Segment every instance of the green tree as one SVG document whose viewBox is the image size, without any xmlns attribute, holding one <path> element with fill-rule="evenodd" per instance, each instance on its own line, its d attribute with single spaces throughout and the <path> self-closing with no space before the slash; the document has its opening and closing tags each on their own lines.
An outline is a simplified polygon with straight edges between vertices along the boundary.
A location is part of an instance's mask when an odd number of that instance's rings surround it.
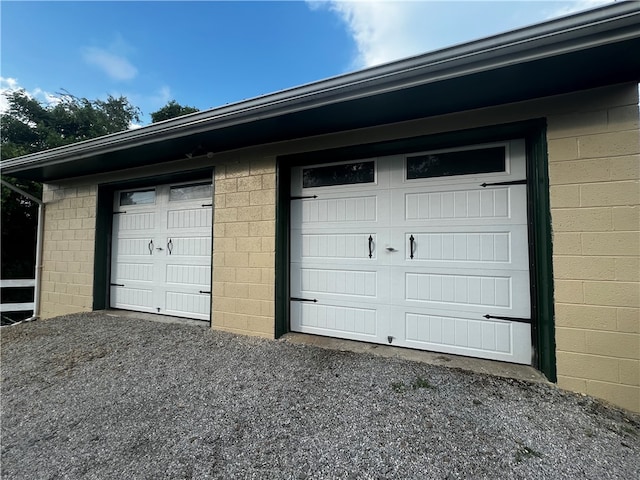
<svg viewBox="0 0 640 480">
<path fill-rule="evenodd" d="M 154 112 L 150 114 L 153 123 L 154 123 L 185 115 L 192 113 L 198 112 L 199 109 L 189 106 L 183 106 L 179 104 L 174 100 L 170 100 L 165 106 Z"/>
<path fill-rule="evenodd" d="M 44 105 L 22 90 L 5 93 L 9 108 L 0 114 L 0 159 L 4 160 L 77 142 L 128 129 L 133 121 L 140 121 L 140 110 L 123 97 L 110 96 L 105 100 L 91 100 L 76 97 L 66 92 L 60 93 L 52 104 Z M 37 222 L 37 205 L 7 188 L 1 188 L 2 242 L 0 276 L 4 278 L 32 278 L 34 270 L 35 248 L 35 234 Z M 4 180 L 15 185 L 40 199 L 42 188 L 39 183 L 2 176 Z"/>
</svg>

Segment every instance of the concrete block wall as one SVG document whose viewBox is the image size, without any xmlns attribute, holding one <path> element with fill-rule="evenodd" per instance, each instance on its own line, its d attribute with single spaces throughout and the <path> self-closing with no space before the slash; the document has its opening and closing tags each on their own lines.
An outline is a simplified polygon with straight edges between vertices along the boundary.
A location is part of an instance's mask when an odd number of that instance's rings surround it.
<svg viewBox="0 0 640 480">
<path fill-rule="evenodd" d="M 213 304 L 212 327 L 221 330 L 273 338 L 275 325 L 275 214 L 276 192 L 276 157 L 267 157 L 238 161 L 215 166 L 213 282 Z"/>
<path fill-rule="evenodd" d="M 548 116 L 548 143 L 553 245 L 558 383 L 561 387 L 599 397 L 630 410 L 640 411 L 640 182 L 640 139 L 637 88 L 626 88 L 620 95 L 608 97 L 617 100 L 607 105 L 595 104 L 590 111 L 582 103 L 580 112 Z"/>
<path fill-rule="evenodd" d="M 94 248 L 97 189 L 96 185 L 76 187 L 63 187 L 52 185 L 44 185 L 43 190 L 44 211 L 43 266 L 41 282 L 41 305 L 40 318 L 48 318 L 65 314 L 92 310 L 93 299 Z"/>
</svg>

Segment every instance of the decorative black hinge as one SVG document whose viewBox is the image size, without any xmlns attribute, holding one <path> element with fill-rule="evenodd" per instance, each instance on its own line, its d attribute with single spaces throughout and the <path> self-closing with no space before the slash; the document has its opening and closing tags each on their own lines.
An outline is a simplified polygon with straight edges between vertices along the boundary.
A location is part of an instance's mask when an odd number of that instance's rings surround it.
<svg viewBox="0 0 640 480">
<path fill-rule="evenodd" d="M 523 180 L 517 180 L 501 182 L 489 183 L 484 183 L 480 185 L 480 186 L 484 188 L 488 186 L 495 186 L 514 185 L 527 184 L 527 180 L 525 179 Z"/>
<path fill-rule="evenodd" d="M 125 214 L 128 212 L 124 211 L 114 211 L 113 213 L 114 215 L 121 214 Z"/>
<path fill-rule="evenodd" d="M 126 285 L 122 284 L 110 283 L 110 286 L 114 286 L 123 287 Z"/>
<path fill-rule="evenodd" d="M 484 317 L 482 318 L 491 319 L 497 319 L 510 321 L 524 323 L 531 323 L 531 319 L 527 319 L 514 317 L 498 316 L 494 316 L 487 314 L 482 316 Z"/>
<path fill-rule="evenodd" d="M 214 205 L 211 203 L 209 204 L 202 204 L 201 207 L 211 207 Z"/>
<path fill-rule="evenodd" d="M 198 292 L 201 294 L 211 294 L 211 291 L 207 291 L 201 290 Z"/>
<path fill-rule="evenodd" d="M 319 301 L 316 299 L 308 299 L 296 297 L 291 297 L 290 299 L 291 301 L 310 302 L 316 303 Z"/>
<path fill-rule="evenodd" d="M 316 196 L 318 195 L 314 195 L 310 196 L 294 196 L 290 197 L 290 200 L 310 199 L 312 199 L 319 198 Z"/>
</svg>

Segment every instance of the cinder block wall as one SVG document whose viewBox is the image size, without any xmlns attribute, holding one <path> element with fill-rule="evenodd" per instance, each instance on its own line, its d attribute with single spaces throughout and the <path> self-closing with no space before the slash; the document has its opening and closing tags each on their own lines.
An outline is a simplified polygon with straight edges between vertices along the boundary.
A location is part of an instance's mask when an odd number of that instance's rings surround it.
<svg viewBox="0 0 640 480">
<path fill-rule="evenodd" d="M 634 411 L 640 411 L 640 267 L 639 263 L 640 241 L 640 135 L 638 121 L 638 90 L 631 86 L 608 98 L 612 103 L 600 105 L 596 99 L 591 110 L 585 110 L 584 104 L 577 108 L 579 113 L 548 116 L 548 143 L 553 237 L 558 383 L 560 387 L 593 395 Z"/>
<path fill-rule="evenodd" d="M 213 306 L 212 327 L 216 329 L 273 338 L 275 322 L 275 236 L 276 166 L 275 157 L 244 160 L 216 166 L 215 171 L 213 284 Z"/>
<path fill-rule="evenodd" d="M 60 187 L 53 185 L 43 185 L 43 200 L 45 204 L 44 216 L 45 228 L 43 242 L 43 266 L 41 284 L 41 318 L 47 318 L 59 315 L 91 310 L 93 299 L 94 250 L 97 186 L 69 187 Z"/>
</svg>

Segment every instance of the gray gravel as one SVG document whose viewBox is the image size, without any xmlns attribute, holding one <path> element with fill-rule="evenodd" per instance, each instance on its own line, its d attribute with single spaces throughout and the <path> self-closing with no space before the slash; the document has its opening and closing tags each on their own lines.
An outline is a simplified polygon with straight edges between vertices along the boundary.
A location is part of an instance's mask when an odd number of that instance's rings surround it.
<svg viewBox="0 0 640 480">
<path fill-rule="evenodd" d="M 541 478 L 638 479 L 640 470 L 640 417 L 606 406 L 592 398 L 563 392 L 549 385 L 529 383 L 406 361 L 214 332 L 208 329 L 90 313 L 2 328 L 1 471 L 2 479 L 315 478 Z"/>
</svg>

